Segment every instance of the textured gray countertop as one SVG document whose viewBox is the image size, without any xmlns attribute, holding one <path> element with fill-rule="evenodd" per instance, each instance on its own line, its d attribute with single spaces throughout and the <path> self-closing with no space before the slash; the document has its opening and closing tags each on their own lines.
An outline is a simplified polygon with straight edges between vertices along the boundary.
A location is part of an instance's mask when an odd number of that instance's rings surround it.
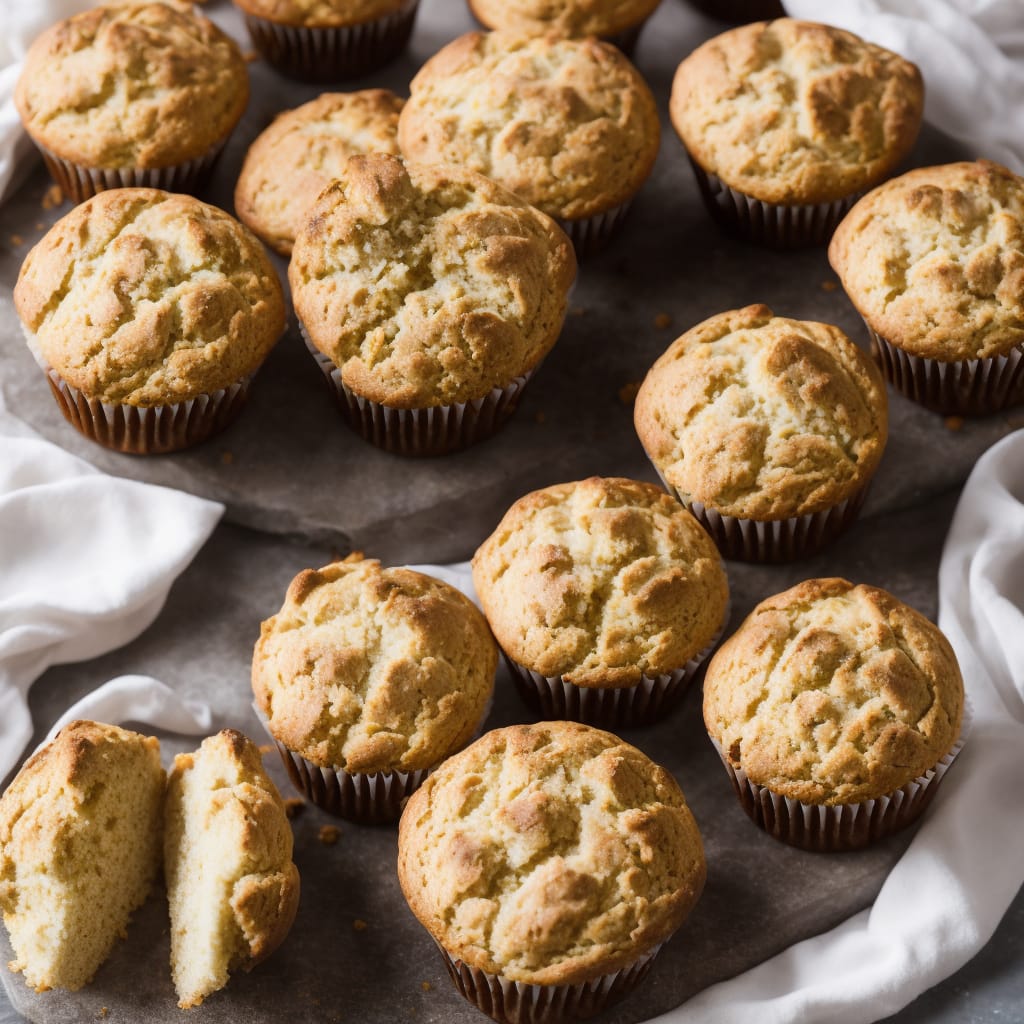
<svg viewBox="0 0 1024 1024">
<path fill-rule="evenodd" d="M 158 621 L 131 645 L 90 662 L 51 669 L 34 687 L 30 701 L 39 739 L 68 704 L 115 674 L 144 671 L 213 706 L 216 727 L 233 725 L 264 741 L 249 705 L 248 664 L 260 620 L 275 611 L 293 574 L 356 547 L 387 562 L 439 562 L 467 558 L 513 500 L 531 488 L 597 473 L 655 479 L 632 430 L 628 390 L 676 334 L 710 314 L 761 300 L 781 314 L 836 322 L 863 344 L 864 330 L 836 283 L 822 251 L 773 253 L 723 239 L 704 212 L 680 146 L 666 125 L 659 165 L 610 251 L 583 265 L 564 333 L 505 431 L 484 445 L 440 460 L 410 461 L 381 453 L 358 440 L 341 422 L 293 325 L 255 382 L 250 405 L 229 432 L 190 452 L 147 460 L 117 455 L 89 444 L 64 423 L 23 343 L 10 304 L 10 290 L 26 250 L 66 208 L 42 209 L 48 182 L 40 166 L 4 208 L 0 244 L 0 389 L 8 406 L 46 436 L 111 473 L 159 482 L 222 500 L 229 508 L 225 522 L 176 585 Z M 662 723 L 623 734 L 674 771 L 705 835 L 709 864 L 708 889 L 692 918 L 664 950 L 643 989 L 598 1019 L 606 1024 L 631 1024 L 666 1010 L 712 982 L 732 976 L 795 941 L 829 927 L 870 902 L 910 835 L 897 836 L 863 853 L 828 857 L 777 845 L 747 822 L 703 733 L 696 691 Z M 394 880 L 394 829 L 342 825 L 337 846 L 317 841 L 326 816 L 310 807 L 294 821 L 304 897 L 296 926 L 275 957 L 190 1014 L 203 1021 L 321 1020 L 467 1022 L 484 1020 L 453 992 L 430 941 L 405 908 Z M 1024 411 L 953 424 L 892 395 L 890 445 L 861 520 L 847 536 L 812 560 L 788 566 L 760 567 L 729 563 L 734 627 L 755 602 L 809 576 L 838 574 L 883 586 L 932 617 L 936 615 L 936 567 L 956 495 L 979 453 L 1024 421 Z M 33 993 L 5 970 L 0 998 L 0 1024 L 21 1018 L 44 1022 L 179 1020 L 167 968 L 167 927 L 158 897 L 152 898 L 91 986 L 79 993 Z M 1024 901 L 1018 898 L 993 941 L 970 965 L 893 1019 L 901 1023 L 1024 1020 L 1024 984 L 1018 972 L 1024 935 Z M 635 57 L 665 111 L 673 68 L 695 44 L 721 28 L 677 0 L 665 0 L 641 41 Z M 252 65 L 253 100 L 204 197 L 231 210 L 231 190 L 246 146 L 275 112 L 313 97 L 320 90 L 285 82 L 259 62 Z M 424 0 L 410 52 L 393 66 L 351 86 L 386 85 L 402 93 L 418 65 L 449 39 L 472 26 L 461 0 Z M 927 128 L 910 163 L 944 162 L 964 155 L 950 140 Z M 529 720 L 503 673 L 489 726 Z M 210 14 L 241 39 L 241 24 L 227 3 L 212 3 Z M 179 737 L 165 737 L 165 759 L 187 746 Z M 267 760 L 285 793 L 290 791 L 279 765 Z"/>
</svg>

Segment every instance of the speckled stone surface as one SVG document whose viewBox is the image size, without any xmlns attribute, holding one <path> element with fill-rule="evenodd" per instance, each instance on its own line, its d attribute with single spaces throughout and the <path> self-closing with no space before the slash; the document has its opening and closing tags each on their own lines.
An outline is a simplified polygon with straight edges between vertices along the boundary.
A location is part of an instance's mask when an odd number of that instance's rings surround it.
<svg viewBox="0 0 1024 1024">
<path fill-rule="evenodd" d="M 781 315 L 832 321 L 865 344 L 865 332 L 819 251 L 774 253 L 724 239 L 704 211 L 679 143 L 667 126 L 657 169 L 610 251 L 584 264 L 565 331 L 506 430 L 484 445 L 442 460 L 410 461 L 381 453 L 356 438 L 341 422 L 293 324 L 257 379 L 249 407 L 229 431 L 201 448 L 174 456 L 142 459 L 108 453 L 78 436 L 62 419 L 23 341 L 10 305 L 10 289 L 27 249 L 66 208 L 41 208 L 49 183 L 40 166 L 3 210 L 0 240 L 0 392 L 9 407 L 43 434 L 106 471 L 178 487 L 226 502 L 228 519 L 176 585 L 157 623 L 131 645 L 94 661 L 49 670 L 31 692 L 38 739 L 70 702 L 122 672 L 145 672 L 213 705 L 217 728 L 231 724 L 264 741 L 249 704 L 248 663 L 261 619 L 275 611 L 293 574 L 356 546 L 389 562 L 440 562 L 468 557 L 513 500 L 532 488 L 597 473 L 655 479 L 631 428 L 630 387 L 676 335 L 707 315 L 754 301 L 766 301 Z M 862 853 L 828 857 L 782 847 L 747 821 L 704 734 L 696 689 L 664 723 L 623 734 L 677 775 L 708 844 L 709 882 L 695 915 L 666 947 L 640 991 L 596 1020 L 605 1024 L 632 1024 L 668 1010 L 710 983 L 732 976 L 798 939 L 818 933 L 869 903 L 910 837 L 901 835 Z M 395 830 L 344 824 L 336 846 L 318 841 L 328 817 L 309 807 L 294 823 L 304 897 L 294 931 L 274 957 L 190 1014 L 199 1021 L 477 1022 L 485 1019 L 455 995 L 431 942 L 406 909 L 394 876 Z M 812 575 L 839 574 L 886 587 L 928 615 L 935 616 L 935 573 L 956 494 L 979 453 L 1024 420 L 1024 410 L 967 423 L 950 423 L 892 395 L 890 444 L 862 520 L 845 538 L 810 561 L 788 566 L 729 565 L 734 625 L 761 598 Z M 155 895 L 90 987 L 77 994 L 29 992 L 19 977 L 1 973 L 0 1024 L 18 1019 L 16 1011 L 41 1024 L 95 1021 L 180 1021 L 167 966 L 167 922 Z M 1019 1020 L 1023 916 L 1019 899 L 994 941 L 968 968 L 895 1018 L 899 1023 Z M 677 0 L 664 0 L 635 54 L 664 111 L 674 66 L 694 45 L 721 28 Z M 259 62 L 251 65 L 254 100 L 203 198 L 227 206 L 245 147 L 276 111 L 311 99 L 320 90 L 284 81 Z M 353 85 L 386 85 L 401 92 L 422 60 L 472 24 L 461 0 L 424 0 L 409 53 L 387 69 Z M 488 726 L 529 720 L 504 673 Z M 911 158 L 916 165 L 963 156 L 950 140 L 928 129 Z M 212 16 L 241 39 L 240 21 L 226 2 L 207 4 Z M 195 744 L 168 736 L 164 758 Z M 267 760 L 287 796 L 291 791 L 273 754 Z"/>
</svg>

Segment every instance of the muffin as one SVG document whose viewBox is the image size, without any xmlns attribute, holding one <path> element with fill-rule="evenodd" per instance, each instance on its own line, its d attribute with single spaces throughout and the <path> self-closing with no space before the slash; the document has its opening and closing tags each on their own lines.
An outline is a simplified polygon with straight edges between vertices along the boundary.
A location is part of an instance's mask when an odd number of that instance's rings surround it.
<svg viewBox="0 0 1024 1024">
<path fill-rule="evenodd" d="M 559 221 L 581 253 L 591 252 L 606 242 L 651 171 L 658 153 L 660 125 L 654 98 L 640 74 L 616 48 L 593 39 L 572 40 L 552 34 L 540 37 L 507 32 L 471 32 L 453 41 L 423 65 L 410 85 L 411 95 L 400 117 L 399 144 L 406 159 L 429 163 L 448 163 L 487 175 Z"/>
<path fill-rule="evenodd" d="M 157 739 L 89 720 L 70 723 L 46 746 L 27 761 L 0 800 L 0 904 L 15 956 L 9 968 L 24 974 L 26 982 L 40 992 L 55 987 L 77 990 L 90 981 L 119 938 L 124 937 L 132 912 L 144 902 L 160 866 L 162 809 L 165 775 L 160 763 Z"/>
<path fill-rule="evenodd" d="M 647 374 L 635 403 L 635 424 L 640 441 L 666 486 L 699 520 L 727 558 L 774 562 L 810 555 L 848 526 L 856 517 L 887 440 L 887 402 L 884 383 L 870 359 L 835 326 L 776 317 L 766 305 L 755 305 L 715 316 L 694 327 L 672 343 Z"/>
<path fill-rule="evenodd" d="M 842 850 L 860 848 L 911 823 L 924 810 L 960 748 L 964 698 L 963 682 L 952 647 L 934 624 L 884 590 L 835 578 L 808 580 L 759 604 L 710 661 L 704 684 L 704 721 L 743 805 L 755 822 L 778 839 L 811 850 Z"/>
<path fill-rule="evenodd" d="M 494 1019 L 512 1024 L 541 1024 L 593 1015 L 641 982 L 661 946 L 684 922 L 702 891 L 706 869 L 700 833 L 672 775 L 614 735 L 577 723 L 552 722 L 496 729 L 441 766 L 407 804 L 399 828 L 398 877 L 409 908 L 439 946 L 455 986 L 471 1002 Z"/>
<path fill-rule="evenodd" d="M 571 244 L 554 222 L 518 197 L 479 175 L 455 167 L 404 166 L 398 158 L 382 154 L 352 157 L 340 177 L 316 201 L 294 247 L 288 272 L 295 310 L 309 347 L 336 394 L 343 417 L 366 439 L 387 450 L 412 455 L 436 455 L 472 444 L 492 434 L 514 411 L 524 386 L 559 336 L 576 269 Z"/>
<path fill-rule="evenodd" d="M 916 169 L 873 190 L 856 205 L 836 231 L 828 256 L 853 304 L 863 316 L 871 335 L 873 351 L 887 379 L 902 393 L 929 408 L 943 413 L 986 414 L 1024 400 L 1024 179 L 996 164 L 983 160 Z"/>
<path fill-rule="evenodd" d="M 238 217 L 270 247 L 288 257 L 309 208 L 328 184 L 340 175 L 350 156 L 360 153 L 383 152 L 398 156 L 397 133 L 398 117 L 404 101 L 385 89 L 371 89 L 348 93 L 326 93 L 299 107 L 280 114 L 249 148 L 234 192 L 234 204 Z"/>
<path fill-rule="evenodd" d="M 675 75 L 670 105 L 671 119 L 689 154 L 705 204 L 718 222 L 738 236 L 778 247 L 824 243 L 858 196 L 891 174 L 913 146 L 923 117 L 923 84 L 917 67 L 896 54 L 834 27 L 784 18 L 732 29 L 702 44 L 681 63 Z"/>
<path fill-rule="evenodd" d="M 518 500 L 473 557 L 473 577 L 477 595 L 524 698 L 546 718 L 572 718 L 610 727 L 634 725 L 661 718 L 682 692 L 721 634 L 728 616 L 728 584 L 715 544 L 685 509 L 655 485 L 624 479 L 595 477 L 535 491 Z"/>
<path fill-rule="evenodd" d="M 633 49 L 645 22 L 660 4 L 660 0 L 536 0 L 467 0 L 469 8 L 478 22 L 490 30 L 510 30 L 527 34 L 544 35 L 552 31 L 572 37 L 596 36 L 628 53 Z"/>
<path fill-rule="evenodd" d="M 248 73 L 238 46 L 209 20 L 180 6 L 154 2 L 113 4 L 82 12 L 54 25 L 37 38 L 28 51 L 15 93 L 15 103 L 27 132 L 41 152 L 52 176 L 67 196 L 78 203 L 102 190 L 131 186 L 149 186 L 179 191 L 193 191 L 201 186 L 248 103 Z"/>
<path fill-rule="evenodd" d="M 291 77 L 306 81 L 329 82 L 369 74 L 398 56 L 405 47 L 412 31 L 419 0 L 232 0 L 243 14 L 254 46 L 275 69 Z"/>
<path fill-rule="evenodd" d="M 251 678 L 257 706 L 294 783 L 313 802 L 332 813 L 359 821 L 389 821 L 398 817 L 404 799 L 422 782 L 429 770 L 469 741 L 486 714 L 497 663 L 497 648 L 481 612 L 463 594 L 439 580 L 402 568 L 387 568 L 357 553 L 317 571 L 305 570 L 291 582 L 281 612 L 264 622 L 254 653 Z"/>
<path fill-rule="evenodd" d="M 292 860 L 293 836 L 280 795 L 264 769 L 259 751 L 247 737 L 233 730 L 224 730 L 204 740 L 197 752 L 178 755 L 169 774 L 165 806 L 164 863 L 171 922 L 171 968 L 180 1008 L 199 1006 L 205 998 L 226 985 L 230 971 L 250 968 L 271 954 L 286 937 L 294 919 L 299 901 L 299 875 Z"/>
</svg>

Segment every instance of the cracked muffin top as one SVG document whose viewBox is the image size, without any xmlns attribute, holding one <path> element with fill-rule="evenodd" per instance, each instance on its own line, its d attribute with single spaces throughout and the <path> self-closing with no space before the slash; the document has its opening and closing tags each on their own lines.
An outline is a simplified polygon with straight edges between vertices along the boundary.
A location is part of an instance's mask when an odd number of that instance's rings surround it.
<svg viewBox="0 0 1024 1024">
<path fill-rule="evenodd" d="M 35 141 L 64 159 L 93 168 L 162 168 L 200 157 L 229 134 L 246 108 L 249 92 L 247 67 L 236 43 L 209 20 L 182 7 L 156 2 L 103 5 L 59 22 L 40 35 L 29 49 L 15 94 L 17 108 L 28 133 Z"/>
<path fill-rule="evenodd" d="M 356 773 L 427 769 L 468 742 L 484 716 L 492 691 L 498 651 L 484 617 L 468 598 L 441 580 L 402 568 L 382 568 L 379 562 L 356 554 L 318 570 L 305 570 L 292 581 L 280 612 L 263 623 L 252 662 L 252 684 L 256 701 L 276 739 L 314 764 Z"/>
<path fill-rule="evenodd" d="M 898 55 L 831 26 L 785 18 L 738 27 L 703 43 L 679 65 L 673 84 L 669 115 L 695 163 L 745 194 L 772 204 L 814 204 L 834 201 L 874 185 L 890 174 L 914 145 L 923 115 L 923 84 L 918 67 Z"/>
<path fill-rule="evenodd" d="M 142 407 L 176 403 L 229 386 L 256 371 L 284 330 L 285 316 L 281 285 L 263 247 L 244 226 L 219 209 L 188 196 L 151 189 L 119 189 L 102 192 L 78 206 L 56 223 L 28 254 L 19 275 L 13 298 L 35 354 L 89 398 Z"/>
<path fill-rule="evenodd" d="M 733 767 L 742 769 L 754 783 L 806 803 L 833 805 L 877 798 L 901 787 L 934 766 L 952 747 L 960 733 L 964 704 L 963 680 L 950 644 L 934 624 L 884 590 L 833 578 L 808 580 L 759 604 L 710 661 L 704 684 L 704 716 L 707 729 Z"/>
<path fill-rule="evenodd" d="M 637 433 L 652 463 L 685 501 L 696 500 L 722 514 L 758 520 L 784 519 L 829 508 L 850 497 L 868 482 L 881 459 L 887 436 L 887 400 L 883 380 L 870 358 L 833 325 L 776 317 L 767 306 L 755 305 L 713 316 L 678 338 L 654 364 L 638 392 L 634 413 Z"/>
<path fill-rule="evenodd" d="M 379 19 L 398 12 L 408 6 L 409 0 L 232 0 L 244 12 L 276 23 L 314 28 L 341 27 Z"/>
<path fill-rule="evenodd" d="M 651 171 L 658 151 L 660 126 L 654 98 L 640 74 L 617 49 L 594 39 L 570 40 L 554 34 L 538 37 L 509 32 L 468 33 L 448 44 L 422 67 L 410 85 L 411 96 L 400 117 L 399 141 L 403 154 L 411 160 L 462 166 L 492 178 L 550 215 L 575 221 L 612 209 L 634 196 Z"/>
<path fill-rule="evenodd" d="M 542 34 L 552 30 L 568 36 L 612 36 L 630 29 L 648 18 L 658 6 L 662 0 L 469 0 L 469 5 L 475 17 L 488 28 Z"/>
<path fill-rule="evenodd" d="M 442 765 L 410 799 L 399 823 L 398 881 L 414 914 L 448 954 L 488 973 L 531 984 L 572 984 L 587 981 L 630 965 L 676 931 L 696 903 L 705 882 L 705 861 L 699 830 L 674 778 L 640 751 L 611 734 L 576 722 L 546 722 L 494 730 Z"/>
<path fill-rule="evenodd" d="M 422 408 L 480 399 L 536 367 L 558 339 L 576 266 L 572 245 L 554 221 L 485 177 L 454 167 L 406 165 L 385 153 L 352 157 L 341 175 L 318 198 L 297 238 L 288 272 L 295 310 L 312 344 L 339 368 L 343 382 L 359 396 L 396 408 Z"/>
<path fill-rule="evenodd" d="M 238 217 L 277 252 L 287 256 L 313 202 L 333 179 L 339 177 L 351 155 L 380 151 L 398 156 L 397 132 L 398 118 L 404 101 L 386 89 L 371 89 L 348 93 L 324 93 L 316 99 L 279 115 L 256 139 L 247 152 L 233 196 Z"/>
<path fill-rule="evenodd" d="M 708 646 L 723 625 L 728 603 L 728 585 L 717 548 L 695 519 L 663 490 L 651 484 L 624 479 L 596 477 L 534 491 L 517 501 L 473 557 L 473 576 L 478 597 L 499 642 L 510 658 L 545 676 L 562 676 L 577 686 L 635 686 L 643 675 L 656 676 L 679 669 Z"/>
<path fill-rule="evenodd" d="M 853 304 L 877 334 L 913 355 L 944 361 L 985 358 L 1004 354 L 1024 343 L 1024 179 L 997 164 L 982 160 L 917 169 L 883 184 L 859 201 L 839 225 L 829 249 L 829 258 Z"/>
</svg>

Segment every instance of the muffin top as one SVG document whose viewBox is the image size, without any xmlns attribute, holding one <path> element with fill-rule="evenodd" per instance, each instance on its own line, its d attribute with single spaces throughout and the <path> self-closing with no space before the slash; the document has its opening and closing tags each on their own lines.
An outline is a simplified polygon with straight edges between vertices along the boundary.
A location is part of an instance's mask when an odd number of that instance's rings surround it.
<svg viewBox="0 0 1024 1024">
<path fill-rule="evenodd" d="M 557 340 L 566 311 L 567 295 L 576 271 L 572 245 L 555 223 L 518 197 L 479 175 L 454 167 L 403 165 L 399 159 L 382 153 L 351 157 L 342 175 L 319 196 L 295 242 L 289 273 L 295 309 L 312 344 L 336 364 L 347 387 L 373 401 L 400 408 L 420 408 L 479 399 L 536 367 Z"/>
<path fill-rule="evenodd" d="M 55 24 L 36 39 L 28 51 L 15 94 L 15 102 L 27 132 L 34 140 L 64 159 L 93 168 L 161 168 L 201 156 L 228 135 L 245 110 L 249 93 L 247 69 L 237 44 L 206 18 L 165 2 L 115 4 L 94 8 Z"/>
<path fill-rule="evenodd" d="M 256 370 L 284 330 L 285 315 L 281 285 L 264 249 L 248 230 L 223 211 L 187 196 L 150 189 L 116 189 L 99 193 L 61 218 L 29 253 L 21 269 L 14 294 L 15 304 L 37 355 L 88 398 L 144 407 L 178 402 L 224 388 Z"/>
<path fill-rule="evenodd" d="M 317 765 L 358 773 L 429 768 L 467 742 L 485 714 L 497 665 L 497 649 L 483 616 L 469 599 L 442 581 L 404 568 L 382 568 L 379 562 L 356 554 L 319 570 L 304 570 L 292 581 L 280 612 L 263 623 L 252 664 L 252 684 L 258 706 L 267 719 L 270 731 L 281 743 Z"/>
<path fill-rule="evenodd" d="M 596 477 L 534 491 L 515 502 L 472 560 L 476 591 L 499 643 L 512 659 L 545 676 L 562 676 L 578 686 L 634 686 L 642 675 L 655 676 L 680 668 L 709 645 L 722 626 L 728 603 L 728 584 L 715 544 L 689 513 L 657 486 L 627 479 Z"/>
<path fill-rule="evenodd" d="M 887 436 L 887 401 L 883 379 L 870 359 L 835 326 L 776 317 L 766 305 L 755 305 L 713 316 L 676 339 L 651 368 L 638 393 L 635 408 L 635 427 L 649 458 L 684 501 L 695 500 L 723 514 L 757 520 L 775 520 L 815 512 L 842 502 L 867 483 L 881 459 Z"/>
<path fill-rule="evenodd" d="M 759 604 L 711 660 L 704 683 L 704 718 L 709 732 L 733 767 L 742 769 L 753 782 L 806 803 L 832 805 L 876 798 L 896 790 L 931 768 L 950 750 L 959 735 L 964 705 L 963 681 L 951 646 L 935 625 L 884 590 L 833 578 L 808 580 Z"/>
<path fill-rule="evenodd" d="M 318 28 L 346 26 L 374 20 L 393 14 L 408 6 L 410 0 L 232 0 L 243 12 L 278 23 Z"/>
<path fill-rule="evenodd" d="M 299 107 L 280 114 L 249 148 L 235 189 L 234 202 L 238 217 L 278 253 L 288 256 L 309 208 L 331 180 L 339 177 L 350 155 L 379 151 L 398 155 L 397 133 L 398 117 L 404 101 L 386 89 L 370 89 L 348 93 L 326 93 Z"/>
<path fill-rule="evenodd" d="M 414 915 L 449 954 L 478 969 L 529 984 L 576 984 L 626 967 L 674 933 L 696 903 L 706 878 L 701 836 L 677 784 L 667 771 L 614 735 L 574 722 L 544 722 L 494 730 L 442 765 L 409 800 L 399 826 L 398 878 Z"/>
<path fill-rule="evenodd" d="M 670 105 L 671 120 L 697 165 L 742 192 L 770 204 L 809 204 L 829 202 L 857 192 L 885 178 L 913 147 L 923 115 L 923 84 L 917 66 L 891 52 L 834 27 L 784 18 L 746 25 L 726 32 L 702 44 L 681 63 L 675 75 Z"/>
<path fill-rule="evenodd" d="M 1004 354 L 1024 343 L 1024 180 L 1000 165 L 983 160 L 916 169 L 877 188 L 858 202 L 836 230 L 828 256 L 853 304 L 878 334 L 913 355 L 944 361 L 984 358 Z"/>
<path fill-rule="evenodd" d="M 489 176 L 550 215 L 571 220 L 585 218 L 615 207 L 632 197 L 652 170 L 659 146 L 659 120 L 653 96 L 638 72 L 616 48 L 593 39 L 573 40 L 551 35 L 539 37 L 509 32 L 469 33 L 459 37 L 426 62 L 411 83 L 411 96 L 400 117 L 399 141 L 403 154 L 414 161 L 451 163 Z"/>
<path fill-rule="evenodd" d="M 624 31 L 644 21 L 660 4 L 661 0 L 469 0 L 469 5 L 475 17 L 488 28 L 519 31 L 534 34 L 543 34 L 550 30 L 569 36 L 610 36 Z"/>
</svg>

